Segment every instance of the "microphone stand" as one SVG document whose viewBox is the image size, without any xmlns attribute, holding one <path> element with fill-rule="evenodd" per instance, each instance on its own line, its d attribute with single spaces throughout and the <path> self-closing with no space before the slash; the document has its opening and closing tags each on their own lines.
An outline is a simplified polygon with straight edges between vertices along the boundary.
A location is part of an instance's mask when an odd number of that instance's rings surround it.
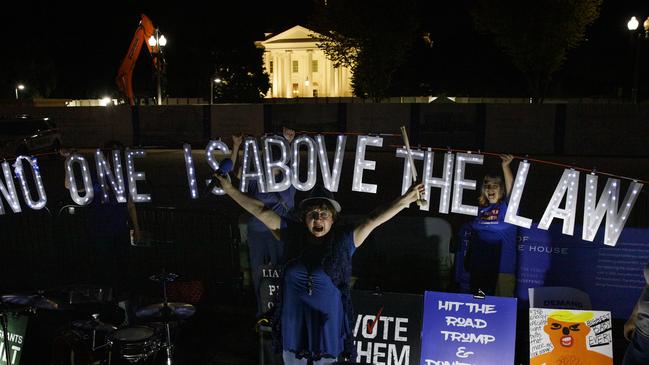
<svg viewBox="0 0 649 365">
<path fill-rule="evenodd" d="M 170 330 L 169 322 L 169 318 L 165 318 L 166 342 L 167 365 L 172 365 L 172 348 Z M 162 281 L 163 291 L 163 296 L 164 304 L 162 313 L 163 317 L 170 314 L 170 310 L 168 304 L 168 300 L 166 286 L 167 278 L 164 274 L 164 268 L 163 270 L 163 277 Z"/>
<path fill-rule="evenodd" d="M 169 321 L 171 316 L 172 311 L 169 307 L 166 284 L 168 282 L 174 281 L 178 275 L 171 273 L 166 273 L 166 271 L 163 267 L 160 277 L 159 277 L 162 284 L 163 296 L 163 307 L 161 311 L 161 315 L 164 320 L 165 326 L 165 347 L 167 359 L 166 364 L 168 365 L 172 365 L 172 354 L 173 346 L 171 342 L 171 338 Z"/>
</svg>

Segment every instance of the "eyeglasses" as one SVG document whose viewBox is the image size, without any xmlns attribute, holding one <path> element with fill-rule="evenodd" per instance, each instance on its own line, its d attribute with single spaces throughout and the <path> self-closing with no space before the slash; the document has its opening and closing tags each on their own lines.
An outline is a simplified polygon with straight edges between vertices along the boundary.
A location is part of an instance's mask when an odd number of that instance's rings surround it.
<svg viewBox="0 0 649 365">
<path fill-rule="evenodd" d="M 324 220 L 328 219 L 332 216 L 330 212 L 325 210 L 326 211 L 320 211 L 314 210 L 307 213 L 306 217 L 315 220 L 320 219 Z"/>
</svg>

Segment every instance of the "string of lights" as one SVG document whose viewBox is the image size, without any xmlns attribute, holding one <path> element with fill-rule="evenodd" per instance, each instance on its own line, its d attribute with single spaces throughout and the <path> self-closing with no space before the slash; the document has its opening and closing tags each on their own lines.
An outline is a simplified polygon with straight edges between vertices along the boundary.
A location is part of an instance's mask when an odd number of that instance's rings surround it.
<svg viewBox="0 0 649 365">
<path fill-rule="evenodd" d="M 649 181 L 640 179 L 602 171 L 592 168 L 586 168 L 568 164 L 547 160 L 532 158 L 528 156 L 517 156 L 513 155 L 514 159 L 574 170 L 587 173 L 605 176 L 649 185 Z M 350 132 L 326 132 L 304 131 L 300 131 L 296 134 L 317 135 L 331 135 L 360 136 L 365 135 L 375 137 L 397 137 L 401 138 L 401 134 L 389 133 L 372 133 Z M 479 150 L 475 151 L 463 149 L 437 147 L 417 145 L 417 149 L 429 149 L 432 151 L 462 153 L 475 153 L 488 156 L 500 157 L 503 154 Z M 41 157 L 55 155 L 59 152 L 47 152 L 30 155 L 33 157 Z M 398 145 L 386 145 L 386 147 L 393 148 L 401 148 L 404 146 Z M 16 158 L 11 159 L 5 159 L 5 161 L 12 161 Z"/>
</svg>

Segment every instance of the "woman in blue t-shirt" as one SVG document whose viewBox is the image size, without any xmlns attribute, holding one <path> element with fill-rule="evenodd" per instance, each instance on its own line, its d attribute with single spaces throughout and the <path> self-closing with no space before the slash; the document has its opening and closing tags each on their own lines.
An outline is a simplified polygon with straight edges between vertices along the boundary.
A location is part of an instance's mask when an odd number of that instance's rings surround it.
<svg viewBox="0 0 649 365">
<path fill-rule="evenodd" d="M 316 365 L 331 364 L 339 358 L 352 358 L 355 352 L 352 343 L 352 314 L 350 288 L 352 256 L 356 248 L 360 246 L 374 229 L 414 202 L 424 190 L 421 184 L 413 186 L 403 195 L 384 207 L 375 210 L 355 225 L 340 228 L 336 223 L 337 214 L 342 210 L 340 204 L 333 199 L 333 194 L 324 188 L 316 185 L 309 197 L 300 203 L 300 222 L 280 217 L 277 213 L 265 206 L 263 202 L 240 192 L 225 178 L 216 174 L 224 191 L 236 202 L 267 226 L 270 231 L 285 244 L 284 255 L 286 260 L 279 297 L 280 302 L 275 306 L 275 317 L 273 325 L 274 343 L 277 348 L 283 350 L 284 365 L 305 364 L 310 360 Z"/>
<path fill-rule="evenodd" d="M 485 175 L 482 183 L 478 214 L 471 224 L 471 239 L 466 258 L 465 266 L 470 273 L 470 284 L 472 293 L 476 293 L 481 289 L 486 295 L 506 296 L 513 297 L 516 280 L 516 239 L 517 231 L 516 226 L 504 222 L 508 201 L 512 186 L 513 180 L 510 164 L 513 159 L 512 155 L 500 155 L 503 177 L 496 175 Z"/>
</svg>

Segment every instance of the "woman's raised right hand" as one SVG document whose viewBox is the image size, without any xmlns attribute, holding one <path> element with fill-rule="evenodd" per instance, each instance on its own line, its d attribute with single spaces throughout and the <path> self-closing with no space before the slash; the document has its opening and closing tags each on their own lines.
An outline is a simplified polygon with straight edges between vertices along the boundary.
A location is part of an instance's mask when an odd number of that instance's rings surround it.
<svg viewBox="0 0 649 365">
<path fill-rule="evenodd" d="M 231 182 L 227 177 L 217 173 L 213 173 L 213 178 L 216 178 L 219 182 L 219 184 L 224 191 L 229 194 L 230 189 L 234 188 Z"/>
</svg>

